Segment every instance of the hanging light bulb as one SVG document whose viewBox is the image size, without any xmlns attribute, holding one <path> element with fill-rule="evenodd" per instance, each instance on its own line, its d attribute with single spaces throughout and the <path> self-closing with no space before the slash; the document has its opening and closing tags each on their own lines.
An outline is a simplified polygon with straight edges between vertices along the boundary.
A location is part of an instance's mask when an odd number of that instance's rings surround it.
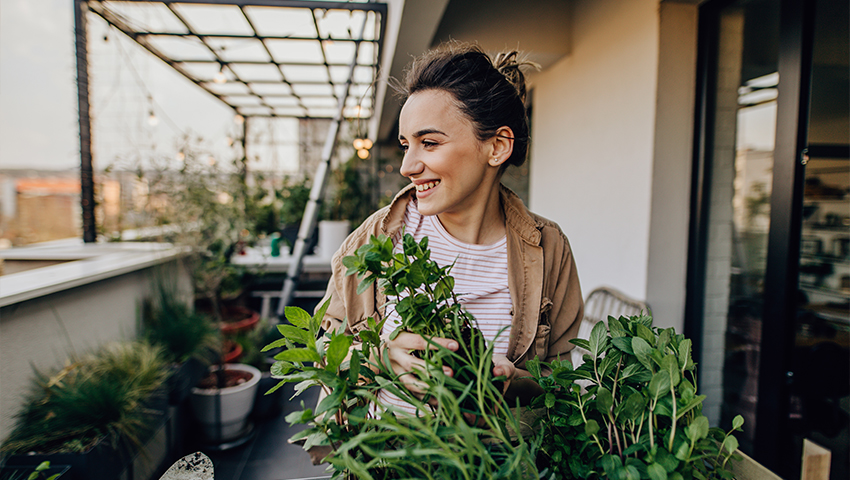
<svg viewBox="0 0 850 480">
<path fill-rule="evenodd" d="M 213 76 L 213 82 L 217 84 L 221 84 L 226 82 L 228 80 L 227 79 L 223 71 L 224 67 L 224 64 L 221 64 L 220 70 Z"/>
<path fill-rule="evenodd" d="M 366 159 L 369 155 L 369 150 L 368 150 L 364 148 L 362 149 L 358 149 L 357 154 L 360 159 Z"/>
<path fill-rule="evenodd" d="M 184 152 L 180 151 L 175 156 L 176 160 L 181 162 L 185 160 L 185 156 Z"/>
<path fill-rule="evenodd" d="M 371 140 L 367 138 L 363 140 L 363 148 L 367 149 L 367 150 L 372 148 L 373 144 Z"/>
<path fill-rule="evenodd" d="M 356 138 L 353 142 L 353 145 L 356 150 L 360 150 L 364 148 L 364 140 L 360 138 Z"/>
<path fill-rule="evenodd" d="M 159 124 L 159 120 L 153 111 L 154 110 L 150 110 L 149 113 L 148 120 L 148 124 L 153 127 Z"/>
<path fill-rule="evenodd" d="M 244 118 L 242 115 L 238 114 L 237 113 L 234 117 L 234 123 L 238 124 L 236 125 L 240 125 L 244 122 Z"/>
</svg>

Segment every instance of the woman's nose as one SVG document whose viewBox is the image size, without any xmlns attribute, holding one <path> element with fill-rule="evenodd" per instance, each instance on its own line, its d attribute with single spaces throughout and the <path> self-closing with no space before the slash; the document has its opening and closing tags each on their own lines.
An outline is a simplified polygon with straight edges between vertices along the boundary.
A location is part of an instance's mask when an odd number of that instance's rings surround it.
<svg viewBox="0 0 850 480">
<path fill-rule="evenodd" d="M 401 166 L 400 171 L 401 175 L 408 178 L 416 175 L 422 172 L 424 168 L 424 164 L 418 160 L 415 154 L 414 155 L 409 149 L 404 155 Z"/>
</svg>

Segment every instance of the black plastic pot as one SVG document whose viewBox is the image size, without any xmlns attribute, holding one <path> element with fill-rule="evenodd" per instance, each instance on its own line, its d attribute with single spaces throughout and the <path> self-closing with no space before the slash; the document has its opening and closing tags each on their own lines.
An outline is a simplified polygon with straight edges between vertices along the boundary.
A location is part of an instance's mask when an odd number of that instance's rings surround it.
<svg viewBox="0 0 850 480">
<path fill-rule="evenodd" d="M 169 396 L 168 401 L 168 405 L 179 405 L 188 397 L 192 389 L 207 372 L 207 367 L 198 359 L 192 357 L 181 363 L 172 366 L 172 372 L 168 379 Z"/>
</svg>

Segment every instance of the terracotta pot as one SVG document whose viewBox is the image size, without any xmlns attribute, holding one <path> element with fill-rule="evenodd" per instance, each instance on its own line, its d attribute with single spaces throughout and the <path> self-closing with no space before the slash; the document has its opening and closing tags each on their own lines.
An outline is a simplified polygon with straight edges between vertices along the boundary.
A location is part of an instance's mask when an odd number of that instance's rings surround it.
<svg viewBox="0 0 850 480">
<path fill-rule="evenodd" d="M 238 359 L 242 355 L 243 351 L 243 347 L 238 343 L 234 341 L 230 340 L 224 340 L 224 346 L 223 363 L 230 363 Z"/>
<path fill-rule="evenodd" d="M 224 306 L 222 310 L 223 321 L 221 325 L 222 334 L 229 335 L 251 330 L 259 322 L 260 318 L 259 312 L 251 310 L 245 307 L 237 306 Z"/>
</svg>

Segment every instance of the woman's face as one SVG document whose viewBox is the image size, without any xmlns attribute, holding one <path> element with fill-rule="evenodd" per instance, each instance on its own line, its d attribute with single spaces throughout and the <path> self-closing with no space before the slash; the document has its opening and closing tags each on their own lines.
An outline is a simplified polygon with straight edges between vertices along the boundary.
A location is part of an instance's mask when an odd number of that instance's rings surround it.
<svg viewBox="0 0 850 480">
<path fill-rule="evenodd" d="M 461 112 L 450 94 L 440 90 L 427 90 L 418 92 L 410 96 L 401 110 L 399 125 L 399 139 L 404 155 L 400 172 L 415 184 L 419 211 L 424 215 L 435 215 L 445 213 L 460 213 L 482 202 L 486 202 L 494 183 L 498 180 L 498 167 L 488 163 L 493 157 L 489 143 L 479 141 L 475 135 L 472 124 Z"/>
</svg>

